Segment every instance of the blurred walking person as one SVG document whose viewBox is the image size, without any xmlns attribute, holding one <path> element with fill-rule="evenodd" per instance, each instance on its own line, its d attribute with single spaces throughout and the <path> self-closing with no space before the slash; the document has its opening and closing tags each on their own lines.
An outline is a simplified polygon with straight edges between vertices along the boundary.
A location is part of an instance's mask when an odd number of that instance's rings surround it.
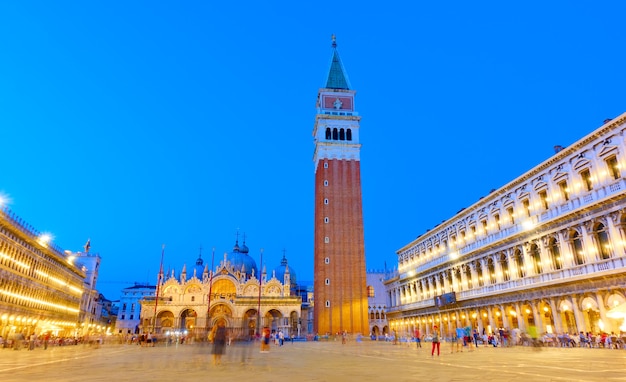
<svg viewBox="0 0 626 382">
<path fill-rule="evenodd" d="M 223 354 L 224 354 L 227 337 L 227 332 L 224 321 L 220 321 L 214 328 L 213 343 L 213 357 L 214 365 L 221 365 L 221 359 Z"/>
<path fill-rule="evenodd" d="M 434 330 L 432 336 L 432 344 L 431 357 L 434 357 L 435 347 L 437 350 L 437 354 L 439 357 L 440 353 L 440 333 L 437 326 L 434 326 Z"/>
<path fill-rule="evenodd" d="M 416 328 L 414 332 L 415 342 L 416 340 L 416 346 L 417 348 L 421 348 L 421 336 L 419 328 Z"/>
</svg>

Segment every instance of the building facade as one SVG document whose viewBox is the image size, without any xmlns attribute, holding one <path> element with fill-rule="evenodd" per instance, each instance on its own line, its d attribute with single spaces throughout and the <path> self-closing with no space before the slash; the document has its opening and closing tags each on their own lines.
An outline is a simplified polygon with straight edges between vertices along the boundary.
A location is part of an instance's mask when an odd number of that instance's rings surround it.
<svg viewBox="0 0 626 382">
<path fill-rule="evenodd" d="M 369 334 L 375 338 L 390 332 L 389 330 L 387 318 L 387 304 L 386 291 L 384 282 L 386 278 L 387 273 L 383 271 L 373 270 L 368 270 L 366 275 L 367 283 L 368 304 L 369 326 Z"/>
<path fill-rule="evenodd" d="M 360 173 L 360 147 L 359 138 L 360 118 L 355 108 L 355 91 L 351 89 L 337 50 L 336 42 L 333 35 L 333 49 L 331 65 L 325 87 L 319 90 L 317 100 L 317 112 L 313 132 L 315 147 L 314 156 L 315 178 L 314 247 L 314 332 L 321 334 L 343 332 L 368 334 L 369 330 L 367 315 L 368 307 L 366 284 L 365 256 Z"/>
<path fill-rule="evenodd" d="M 470 326 L 486 332 L 501 328 L 527 330 L 533 325 L 540 333 L 619 332 L 621 321 L 607 317 L 608 310 L 626 301 L 626 182 L 624 178 L 626 163 L 626 113 L 614 119 L 608 120 L 599 128 L 568 147 L 558 147 L 554 156 L 446 220 L 397 251 L 398 271 L 385 282 L 390 306 L 388 314 L 391 327 L 401 334 L 410 333 L 418 326 L 427 335 L 437 323 L 444 334 L 450 335 L 457 326 Z"/>
<path fill-rule="evenodd" d="M 260 328 L 267 327 L 274 331 L 282 330 L 285 335 L 297 336 L 299 332 L 302 299 L 295 291 L 295 273 L 289 267 L 284 257 L 280 265 L 268 274 L 264 268 L 260 275 L 255 262 L 248 254 L 248 249 L 245 244 L 241 247 L 236 243 L 232 252 L 226 253 L 213 270 L 206 266 L 200 256 L 193 267 L 189 272 L 185 264 L 179 274 L 173 271 L 160 275 L 155 298 L 144 297 L 141 301 L 141 323 L 139 328 L 142 333 L 154 333 L 160 337 L 183 336 L 202 340 L 206 338 L 208 330 L 223 321 L 233 337 L 246 337 L 258 334 Z"/>
<path fill-rule="evenodd" d="M 141 322 L 141 300 L 148 298 L 154 298 L 156 295 L 156 285 L 135 284 L 135 285 L 122 290 L 118 309 L 116 323 L 114 333 L 117 335 L 121 335 L 125 336 L 139 333 L 139 326 Z"/>
<path fill-rule="evenodd" d="M 83 284 L 83 293 L 81 301 L 81 311 L 78 319 L 79 323 L 77 332 L 77 336 L 81 336 L 102 335 L 110 332 L 114 327 L 110 325 L 108 316 L 102 312 L 106 312 L 106 308 L 107 300 L 100 294 L 96 288 L 99 273 L 99 269 L 101 262 L 101 258 L 99 254 L 90 252 L 90 244 L 89 240 L 84 251 L 74 253 L 66 251 L 68 255 L 72 256 L 85 272 L 85 276 Z"/>
<path fill-rule="evenodd" d="M 48 333 L 57 336 L 77 336 L 82 311 L 81 300 L 83 295 L 85 271 L 73 255 L 67 253 L 51 242 L 48 235 L 38 232 L 7 208 L 3 206 L 0 210 L 0 335 L 5 339 L 12 339 L 21 334 L 25 335 Z"/>
</svg>

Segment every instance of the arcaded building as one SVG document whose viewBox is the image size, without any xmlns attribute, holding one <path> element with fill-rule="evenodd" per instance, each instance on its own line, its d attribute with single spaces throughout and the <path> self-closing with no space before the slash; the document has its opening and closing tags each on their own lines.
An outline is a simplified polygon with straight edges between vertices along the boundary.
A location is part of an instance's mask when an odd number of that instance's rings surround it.
<svg viewBox="0 0 626 382">
<path fill-rule="evenodd" d="M 0 335 L 5 339 L 13 339 L 18 332 L 25 335 L 47 333 L 62 336 L 70 336 L 81 335 L 80 328 L 85 311 L 81 304 L 84 288 L 85 271 L 81 265 L 77 265 L 77 259 L 75 255 L 62 250 L 51 241 L 49 236 L 39 232 L 7 208 L 0 205 Z"/>
<path fill-rule="evenodd" d="M 301 309 L 302 299 L 297 292 L 296 273 L 290 268 L 284 255 L 280 265 L 268 272 L 263 266 L 260 274 L 256 262 L 249 254 L 249 250 L 244 241 L 241 247 L 236 243 L 231 252 L 215 257 L 211 260 L 215 265 L 206 264 L 200 255 L 192 267 L 183 266 L 180 272 L 173 270 L 162 272 L 157 285 L 155 297 L 144 297 L 141 301 L 141 322 L 138 329 L 143 333 L 154 333 L 158 336 L 165 337 L 176 335 L 205 340 L 208 330 L 223 321 L 233 337 L 245 337 L 257 334 L 260 328 L 267 327 L 274 331 L 282 330 L 287 336 L 300 336 L 301 332 Z"/>
<path fill-rule="evenodd" d="M 449 335 L 458 326 L 470 326 L 486 332 L 501 328 L 527 330 L 532 324 L 541 332 L 563 333 L 598 332 L 619 333 L 621 322 L 606 316 L 607 311 L 626 300 L 626 183 L 624 177 L 626 165 L 626 113 L 607 121 L 593 132 L 567 147 L 557 147 L 553 156 L 515 179 L 490 193 L 398 250 L 398 272 L 385 282 L 390 307 L 388 313 L 391 327 L 401 333 L 411 332 L 417 327 L 427 334 L 436 323 Z"/>
</svg>

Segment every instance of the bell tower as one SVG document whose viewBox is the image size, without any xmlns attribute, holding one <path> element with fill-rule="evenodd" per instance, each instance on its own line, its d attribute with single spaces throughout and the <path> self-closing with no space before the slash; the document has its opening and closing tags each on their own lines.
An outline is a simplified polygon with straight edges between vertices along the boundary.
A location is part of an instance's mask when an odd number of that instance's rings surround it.
<svg viewBox="0 0 626 382">
<path fill-rule="evenodd" d="M 317 110 L 313 132 L 315 147 L 313 160 L 315 171 L 314 278 L 314 331 L 320 334 L 342 332 L 368 334 L 368 298 L 366 288 L 366 276 L 360 169 L 360 145 L 359 140 L 360 118 L 355 108 L 355 92 L 351 88 L 337 50 L 336 38 L 332 36 L 332 58 L 325 87 L 318 91 L 316 106 Z"/>
</svg>

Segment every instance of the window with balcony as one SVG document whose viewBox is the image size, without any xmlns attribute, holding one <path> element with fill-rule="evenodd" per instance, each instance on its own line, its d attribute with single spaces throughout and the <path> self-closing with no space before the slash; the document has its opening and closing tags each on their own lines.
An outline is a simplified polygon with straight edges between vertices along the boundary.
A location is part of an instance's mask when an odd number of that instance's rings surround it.
<svg viewBox="0 0 626 382">
<path fill-rule="evenodd" d="M 541 274 L 542 272 L 542 266 L 540 252 L 539 248 L 536 244 L 532 244 L 530 248 L 529 255 L 530 259 L 532 263 L 531 265 L 533 269 L 535 274 Z"/>
<path fill-rule="evenodd" d="M 589 169 L 584 169 L 584 170 L 580 172 L 580 175 L 586 190 L 589 191 L 593 190 L 593 186 Z"/>
<path fill-rule="evenodd" d="M 596 225 L 594 230 L 594 234 L 598 249 L 598 254 L 599 258 L 603 260 L 611 258 L 611 249 L 608 235 L 606 227 L 601 223 Z"/>
<path fill-rule="evenodd" d="M 584 254 L 583 250 L 582 241 L 580 235 L 577 231 L 573 230 L 570 234 L 571 245 L 575 264 L 580 265 L 584 264 Z"/>
<path fill-rule="evenodd" d="M 478 260 L 475 264 L 477 279 L 478 277 L 478 286 L 481 287 L 485 285 L 484 281 L 482 267 L 479 261 Z"/>
<path fill-rule="evenodd" d="M 522 205 L 524 210 L 527 217 L 529 217 L 531 216 L 530 211 L 530 203 L 528 199 L 524 199 L 522 202 Z"/>
<path fill-rule="evenodd" d="M 454 271 L 457 288 L 457 290 L 461 291 L 464 290 L 462 282 L 462 279 L 461 268 L 456 268 Z"/>
<path fill-rule="evenodd" d="M 618 164 L 618 160 L 617 162 L 616 156 L 612 156 L 608 158 L 607 157 L 606 162 L 609 172 L 611 175 L 615 180 L 620 178 L 621 176 L 620 170 Z"/>
<path fill-rule="evenodd" d="M 507 212 L 509 219 L 511 225 L 515 224 L 514 211 L 513 207 L 508 207 L 507 210 Z"/>
<path fill-rule="evenodd" d="M 516 269 L 518 279 L 519 278 L 524 278 L 526 274 L 524 266 L 524 261 L 522 252 L 518 249 L 516 249 L 514 253 L 514 257 L 513 257 Z"/>
<path fill-rule="evenodd" d="M 468 265 L 467 264 L 464 268 L 465 276 L 466 274 L 467 285 L 468 289 L 472 289 L 473 288 L 472 277 L 471 267 Z"/>
<path fill-rule="evenodd" d="M 496 282 L 496 276 L 495 265 L 493 259 L 489 258 L 487 262 L 488 279 L 490 284 L 495 284 Z"/>
<path fill-rule="evenodd" d="M 569 199 L 569 192 L 567 182 L 568 181 L 564 180 L 558 183 L 558 184 L 561 194 L 561 196 L 564 201 L 568 201 Z"/>
<path fill-rule="evenodd" d="M 561 260 L 559 244 L 556 238 L 551 238 L 548 244 L 548 252 L 550 256 L 551 261 L 555 270 L 558 270 L 562 269 L 562 262 Z"/>
<path fill-rule="evenodd" d="M 540 190 L 538 194 L 541 201 L 542 205 L 545 210 L 548 210 L 549 208 L 547 192 L 546 190 Z"/>
<path fill-rule="evenodd" d="M 507 257 L 505 253 L 501 253 L 499 258 L 500 266 L 502 270 L 503 274 L 503 280 L 505 281 L 509 281 L 510 279 L 509 266 Z"/>
</svg>

